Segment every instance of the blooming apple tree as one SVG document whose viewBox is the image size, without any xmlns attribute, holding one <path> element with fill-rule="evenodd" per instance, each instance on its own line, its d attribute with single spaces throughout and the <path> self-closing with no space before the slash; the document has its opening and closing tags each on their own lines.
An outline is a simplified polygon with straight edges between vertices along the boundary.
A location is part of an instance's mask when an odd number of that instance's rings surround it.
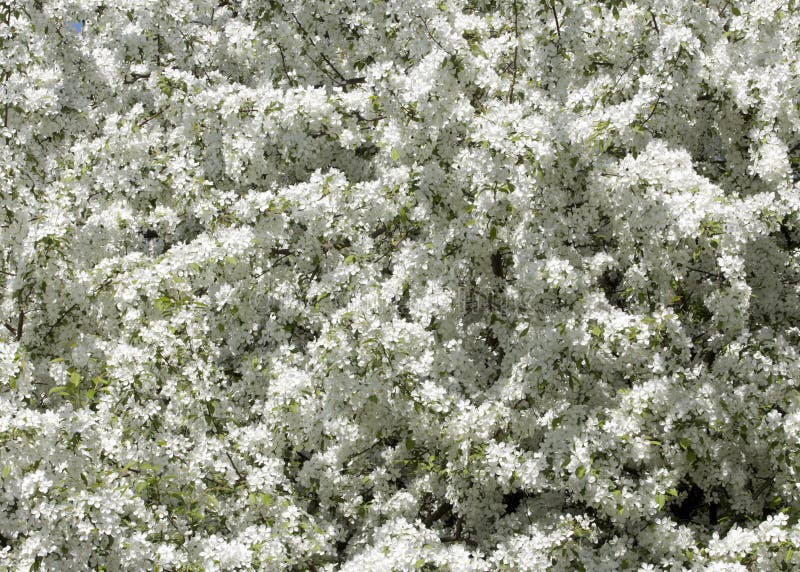
<svg viewBox="0 0 800 572">
<path fill-rule="evenodd" d="M 791 570 L 800 566 L 800 66 L 800 2 L 768 0 L 294 0 L 10 0 L 0 5 L 0 325 L 0 568 L 19 570 L 726 570 Z"/>
</svg>

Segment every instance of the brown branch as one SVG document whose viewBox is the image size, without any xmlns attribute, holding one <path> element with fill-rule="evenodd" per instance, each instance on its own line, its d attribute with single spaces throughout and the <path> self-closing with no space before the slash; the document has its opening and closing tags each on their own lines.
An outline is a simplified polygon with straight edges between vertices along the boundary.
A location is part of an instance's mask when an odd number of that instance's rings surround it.
<svg viewBox="0 0 800 572">
<path fill-rule="evenodd" d="M 76 302 L 62 312 L 53 324 L 49 326 L 43 337 L 47 339 L 58 326 L 59 326 L 66 316 L 80 305 Z M 88 295 L 88 298 L 92 298 L 112 282 L 112 278 L 108 278 L 105 282 L 96 288 L 93 292 Z"/>
<path fill-rule="evenodd" d="M 514 24 L 515 38 L 514 55 L 512 79 L 509 94 L 509 103 L 513 103 L 514 97 L 514 92 L 518 68 L 519 35 L 519 30 L 518 19 L 519 13 L 517 0 L 513 0 Z"/>
<path fill-rule="evenodd" d="M 717 280 L 724 281 L 726 277 L 721 274 L 707 271 L 695 267 L 685 266 L 687 270 L 699 273 L 716 279 Z"/>
<path fill-rule="evenodd" d="M 661 95 L 659 94 L 656 101 L 653 105 L 651 110 L 647 117 L 644 120 L 641 125 L 643 128 L 647 123 L 654 115 L 657 108 L 660 103 L 660 99 Z"/>
<path fill-rule="evenodd" d="M 286 63 L 284 51 L 280 44 L 276 44 L 278 49 L 281 61 L 281 64 L 283 72 L 290 84 L 294 86 L 295 82 L 289 73 Z"/>
<path fill-rule="evenodd" d="M 554 17 L 559 43 L 561 39 L 560 25 L 557 12 L 555 5 L 555 0 L 551 0 L 550 3 L 551 10 Z"/>
<path fill-rule="evenodd" d="M 163 108 L 157 112 L 151 115 L 138 124 L 139 129 L 140 128 L 142 127 L 152 120 L 155 119 L 161 115 L 165 111 L 166 107 L 164 108 Z"/>
<path fill-rule="evenodd" d="M 234 462 L 232 457 L 231 456 L 228 451 L 224 451 L 231 464 L 235 472 L 239 478 L 239 483 L 236 484 L 243 483 L 246 479 Z"/>
<path fill-rule="evenodd" d="M 434 523 L 450 513 L 453 507 L 450 503 L 444 502 L 431 514 L 421 520 L 426 527 L 430 527 Z"/>
<path fill-rule="evenodd" d="M 373 449 L 382 442 L 377 438 L 371 445 L 364 449 L 350 456 L 346 466 L 350 467 L 357 458 L 365 454 Z"/>
<path fill-rule="evenodd" d="M 20 341 L 23 331 L 24 321 L 24 317 L 25 313 L 24 310 L 20 309 L 18 317 L 16 332 L 16 341 Z"/>
<path fill-rule="evenodd" d="M 427 22 L 421 15 L 417 14 L 418 19 L 422 22 L 424 28 L 428 36 L 439 48 L 450 56 L 454 58 L 455 54 L 446 49 L 431 32 L 427 24 Z"/>
<path fill-rule="evenodd" d="M 658 35 L 660 35 L 660 31 L 657 22 L 656 18 L 652 10 L 648 10 L 651 18 L 652 23 L 657 34 Z"/>
<path fill-rule="evenodd" d="M 344 75 L 317 46 L 312 37 L 305 28 L 293 12 L 289 14 L 291 15 L 302 34 L 317 51 L 319 56 L 340 80 L 338 83 L 342 86 L 362 84 L 366 81 L 366 77 L 347 78 Z M 319 69 L 325 73 L 321 66 L 311 58 L 312 60 Z M 335 79 L 330 74 L 326 73 L 331 79 Z"/>
<path fill-rule="evenodd" d="M 150 72 L 144 74 L 134 73 L 130 73 L 131 79 L 126 78 L 123 80 L 123 84 L 128 85 L 132 84 L 139 80 L 144 79 L 148 79 L 152 73 Z"/>
</svg>

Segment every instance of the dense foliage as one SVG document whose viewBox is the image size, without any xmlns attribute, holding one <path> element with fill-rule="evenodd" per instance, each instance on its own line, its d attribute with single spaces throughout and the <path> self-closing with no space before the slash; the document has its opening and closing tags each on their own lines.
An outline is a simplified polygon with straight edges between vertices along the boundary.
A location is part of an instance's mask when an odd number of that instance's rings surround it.
<svg viewBox="0 0 800 572">
<path fill-rule="evenodd" d="M 800 566 L 800 95 L 800 3 L 734 0 L 297 0 L 11 0 L 0 4 L 0 285 L 0 567 L 18 570 L 726 570 L 791 570 Z"/>
</svg>

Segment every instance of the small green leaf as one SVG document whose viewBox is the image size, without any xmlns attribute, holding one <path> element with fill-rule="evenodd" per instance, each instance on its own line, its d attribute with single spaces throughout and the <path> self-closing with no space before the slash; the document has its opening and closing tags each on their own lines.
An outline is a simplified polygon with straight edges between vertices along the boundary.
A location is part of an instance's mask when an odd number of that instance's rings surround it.
<svg viewBox="0 0 800 572">
<path fill-rule="evenodd" d="M 582 479 L 585 475 L 587 471 L 586 467 L 582 465 L 575 470 L 575 475 L 578 479 Z"/>
<path fill-rule="evenodd" d="M 658 506 L 659 509 L 662 509 L 664 507 L 666 500 L 666 496 L 662 494 L 657 494 L 655 497 L 655 501 Z"/>
<path fill-rule="evenodd" d="M 392 149 L 390 155 L 392 160 L 396 162 L 399 160 L 399 153 L 396 149 Z"/>
</svg>

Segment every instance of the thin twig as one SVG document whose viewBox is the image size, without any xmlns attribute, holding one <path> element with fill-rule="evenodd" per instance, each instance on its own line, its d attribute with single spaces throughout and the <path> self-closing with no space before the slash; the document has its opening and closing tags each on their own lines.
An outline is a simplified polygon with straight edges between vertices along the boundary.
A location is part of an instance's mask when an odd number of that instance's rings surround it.
<svg viewBox="0 0 800 572">
<path fill-rule="evenodd" d="M 239 478 L 240 482 L 244 482 L 246 480 L 245 477 L 240 471 L 234 462 L 231 456 L 228 451 L 224 451 L 231 464 L 235 472 Z"/>
<path fill-rule="evenodd" d="M 513 103 L 515 86 L 517 74 L 518 66 L 519 35 L 518 16 L 518 5 L 517 0 L 513 1 L 514 22 L 515 40 L 514 53 L 512 79 L 509 94 L 509 103 Z"/>
<path fill-rule="evenodd" d="M 357 458 L 375 448 L 379 444 L 382 442 L 377 438 L 371 445 L 364 449 L 352 455 L 349 459 L 346 466 L 350 467 Z"/>
<path fill-rule="evenodd" d="M 654 115 L 657 108 L 660 103 L 660 99 L 661 95 L 659 94 L 655 103 L 654 103 L 650 112 L 643 122 L 642 122 L 641 126 L 644 127 L 647 123 Z"/>
<path fill-rule="evenodd" d="M 366 77 L 349 78 L 345 77 L 343 73 L 333 64 L 323 51 L 318 48 L 312 37 L 305 28 L 293 12 L 290 14 L 303 35 L 316 50 L 321 59 L 322 59 L 340 80 L 338 83 L 343 86 L 360 84 L 366 81 Z M 328 76 L 335 80 L 330 74 L 325 72 L 320 65 L 311 58 L 315 65 Z"/>
<path fill-rule="evenodd" d="M 163 108 L 157 112 L 151 115 L 138 124 L 139 129 L 140 128 L 142 127 L 152 120 L 157 118 L 158 117 L 163 113 L 166 108 L 165 106 L 164 108 Z"/>
<path fill-rule="evenodd" d="M 59 326 L 66 316 L 80 305 L 76 302 L 62 312 L 53 324 L 49 326 L 44 336 L 45 339 L 48 338 L 55 328 Z M 108 278 L 105 282 L 96 288 L 88 297 L 92 298 L 112 282 L 112 278 Z"/>
<path fill-rule="evenodd" d="M 722 281 L 726 279 L 722 274 L 706 271 L 698 268 L 686 266 L 687 270 L 696 272 L 716 279 Z"/>
<path fill-rule="evenodd" d="M 658 35 L 660 35 L 660 31 L 654 14 L 651 9 L 649 12 L 651 19 L 652 23 L 657 34 Z"/>
<path fill-rule="evenodd" d="M 453 58 L 455 54 L 446 49 L 438 40 L 433 34 L 430 30 L 425 19 L 420 15 L 416 14 L 417 17 L 422 23 L 428 36 L 439 48 Z"/>
<path fill-rule="evenodd" d="M 559 43 L 561 39 L 560 25 L 557 12 L 555 5 L 555 0 L 551 0 L 550 5 L 554 17 Z"/>
<path fill-rule="evenodd" d="M 276 44 L 278 49 L 281 61 L 281 64 L 283 72 L 290 84 L 290 85 L 294 85 L 294 81 L 290 75 L 286 64 L 285 55 L 282 47 L 280 44 Z"/>
</svg>

